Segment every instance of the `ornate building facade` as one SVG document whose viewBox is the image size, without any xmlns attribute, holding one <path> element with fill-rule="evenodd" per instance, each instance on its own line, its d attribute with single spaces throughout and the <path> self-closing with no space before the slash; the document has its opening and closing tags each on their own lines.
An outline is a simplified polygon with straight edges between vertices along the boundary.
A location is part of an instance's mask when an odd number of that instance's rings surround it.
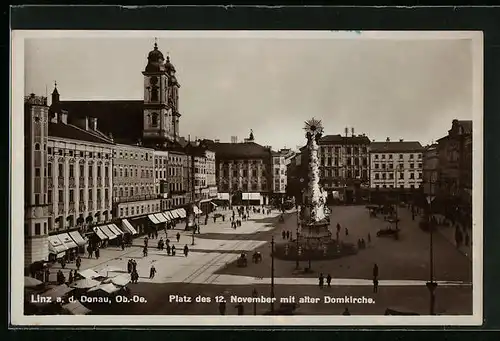
<svg viewBox="0 0 500 341">
<path fill-rule="evenodd" d="M 399 140 L 394 142 L 387 139 L 386 142 L 372 142 L 370 146 L 370 185 L 372 189 L 393 189 L 410 190 L 420 188 L 423 178 L 423 157 L 424 149 L 420 142 Z"/>
<path fill-rule="evenodd" d="M 272 173 L 273 179 L 272 184 L 273 188 L 272 189 L 274 196 L 277 200 L 282 201 L 284 198 L 286 192 L 287 180 L 286 151 L 280 151 L 278 152 L 272 152 L 272 166 L 273 168 Z"/>
</svg>

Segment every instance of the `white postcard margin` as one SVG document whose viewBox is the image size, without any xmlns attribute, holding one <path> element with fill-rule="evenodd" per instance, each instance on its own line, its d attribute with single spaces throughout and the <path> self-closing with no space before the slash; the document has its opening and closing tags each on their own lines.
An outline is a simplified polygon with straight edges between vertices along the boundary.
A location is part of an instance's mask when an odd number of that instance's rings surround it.
<svg viewBox="0 0 500 341">
<path fill-rule="evenodd" d="M 365 326 L 468 326 L 481 325 L 483 321 L 483 130 L 483 32 L 479 31 L 68 31 L 11 30 L 11 133 L 10 231 L 10 315 L 10 322 L 13 327 L 28 326 L 36 327 L 45 326 L 198 326 L 214 327 L 219 326 Z M 122 38 L 124 39 L 153 37 L 183 39 L 197 38 L 260 39 L 361 39 L 422 40 L 471 39 L 473 52 L 473 198 L 473 249 L 472 253 L 473 271 L 473 314 L 456 316 L 349 316 L 318 315 L 312 316 L 223 316 L 212 315 L 195 316 L 159 315 L 75 316 L 63 315 L 29 316 L 23 315 L 24 251 L 24 191 L 19 188 L 24 182 L 24 132 L 23 128 L 24 100 L 24 39 L 61 38 Z"/>
</svg>

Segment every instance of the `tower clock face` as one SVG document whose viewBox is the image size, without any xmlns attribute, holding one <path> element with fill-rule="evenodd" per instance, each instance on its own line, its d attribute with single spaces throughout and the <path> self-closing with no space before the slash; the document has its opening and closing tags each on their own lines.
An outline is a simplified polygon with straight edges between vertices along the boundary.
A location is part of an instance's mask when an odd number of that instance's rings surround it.
<svg viewBox="0 0 500 341">
<path fill-rule="evenodd" d="M 152 85 L 156 85 L 158 82 L 158 78 L 155 76 L 154 76 L 150 78 L 150 84 Z"/>
</svg>

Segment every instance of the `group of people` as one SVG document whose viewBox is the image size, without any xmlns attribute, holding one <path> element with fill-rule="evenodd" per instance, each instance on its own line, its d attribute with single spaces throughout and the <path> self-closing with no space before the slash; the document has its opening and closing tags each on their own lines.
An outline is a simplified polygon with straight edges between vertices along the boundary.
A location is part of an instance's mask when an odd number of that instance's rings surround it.
<svg viewBox="0 0 500 341">
<path fill-rule="evenodd" d="M 282 235 L 283 239 L 290 240 L 292 238 L 292 234 L 291 232 L 287 230 L 288 231 L 282 231 Z"/>
<path fill-rule="evenodd" d="M 93 246 L 90 244 L 87 246 L 88 258 L 93 258 L 93 255 L 95 255 L 96 259 L 99 259 L 100 255 L 100 249 L 98 245 Z"/>
<path fill-rule="evenodd" d="M 135 259 L 129 259 L 127 265 L 127 270 L 131 277 L 131 282 L 133 283 L 137 283 L 139 276 L 137 270 L 137 261 L 136 263 Z"/>
<path fill-rule="evenodd" d="M 322 288 L 324 287 L 325 278 L 323 274 L 324 273 L 320 273 L 319 278 L 319 287 Z M 326 278 L 326 283 L 328 287 L 331 287 L 332 276 L 329 273 Z"/>
</svg>

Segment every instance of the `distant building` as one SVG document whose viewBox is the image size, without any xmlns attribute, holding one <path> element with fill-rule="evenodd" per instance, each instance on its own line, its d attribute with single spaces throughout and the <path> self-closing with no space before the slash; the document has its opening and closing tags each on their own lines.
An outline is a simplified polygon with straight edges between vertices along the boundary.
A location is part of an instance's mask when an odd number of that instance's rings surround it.
<svg viewBox="0 0 500 341">
<path fill-rule="evenodd" d="M 218 199 L 236 204 L 269 204 L 271 195 L 273 190 L 272 161 L 271 148 L 255 143 L 252 135 L 248 142 L 238 143 L 222 143 L 208 142 L 210 150 L 215 151 L 216 163 L 216 172 L 218 191 Z"/>
<path fill-rule="evenodd" d="M 278 201 L 283 202 L 286 193 L 287 179 L 287 168 L 285 159 L 287 155 L 287 151 L 280 150 L 279 152 L 272 152 L 272 163 L 273 171 L 272 169 L 273 181 L 273 189 L 272 189 L 274 196 Z"/>
<path fill-rule="evenodd" d="M 436 196 L 439 188 L 439 163 L 438 144 L 432 144 L 425 147 L 423 154 L 423 178 L 422 183 L 424 194 L 427 196 Z"/>
<path fill-rule="evenodd" d="M 422 183 L 423 177 L 423 157 L 424 149 L 420 143 L 416 141 L 405 141 L 401 140 L 394 142 L 388 139 L 384 142 L 372 142 L 370 145 L 370 188 L 375 189 L 418 189 Z"/>
<path fill-rule="evenodd" d="M 449 206 L 447 209 L 467 213 L 468 217 L 464 217 L 470 226 L 471 222 L 472 190 L 472 162 L 473 158 L 472 131 L 472 121 L 468 120 L 453 120 L 451 129 L 448 131 L 448 135 L 442 138 L 437 141 L 437 151 L 439 159 L 439 192 L 440 196 L 445 197 Z"/>
</svg>

